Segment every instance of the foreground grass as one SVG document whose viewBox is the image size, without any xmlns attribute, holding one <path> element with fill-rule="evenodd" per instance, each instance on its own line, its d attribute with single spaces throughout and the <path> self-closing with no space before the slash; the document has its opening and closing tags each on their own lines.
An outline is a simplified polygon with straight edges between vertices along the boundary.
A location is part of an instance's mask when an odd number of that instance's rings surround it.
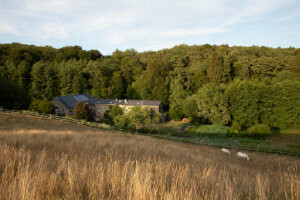
<svg viewBox="0 0 300 200">
<path fill-rule="evenodd" d="M 249 153 L 251 159 L 250 162 L 238 159 L 234 155 L 228 156 L 221 153 L 219 149 L 215 149 L 155 139 L 147 137 L 120 133 L 116 131 L 100 131 L 96 129 L 60 122 L 43 120 L 31 117 L 24 118 L 17 115 L 0 114 L 0 199 L 300 199 L 300 159 L 273 155 Z"/>
</svg>

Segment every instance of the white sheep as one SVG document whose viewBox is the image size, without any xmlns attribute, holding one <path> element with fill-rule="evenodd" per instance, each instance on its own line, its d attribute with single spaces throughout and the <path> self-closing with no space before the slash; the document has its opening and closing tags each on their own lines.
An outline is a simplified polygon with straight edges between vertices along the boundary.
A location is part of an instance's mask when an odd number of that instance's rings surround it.
<svg viewBox="0 0 300 200">
<path fill-rule="evenodd" d="M 222 148 L 221 151 L 229 155 L 230 155 L 230 151 L 228 149 Z"/>
<path fill-rule="evenodd" d="M 236 157 L 243 158 L 244 158 L 248 160 L 249 162 L 250 159 L 248 155 L 244 153 L 240 152 L 239 151 L 236 155 L 238 156 Z"/>
</svg>

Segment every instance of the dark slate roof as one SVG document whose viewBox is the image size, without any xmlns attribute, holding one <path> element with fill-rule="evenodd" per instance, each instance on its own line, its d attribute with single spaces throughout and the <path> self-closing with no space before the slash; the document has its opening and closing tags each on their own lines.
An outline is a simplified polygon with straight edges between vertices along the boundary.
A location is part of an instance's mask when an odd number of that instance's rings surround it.
<svg viewBox="0 0 300 200">
<path fill-rule="evenodd" d="M 124 99 L 119 99 L 121 100 L 115 99 L 96 99 L 98 100 L 94 103 L 99 104 L 103 104 L 107 105 L 106 104 L 110 105 L 111 104 L 115 104 L 124 105 L 125 101 Z"/>
<path fill-rule="evenodd" d="M 133 106 L 137 105 L 146 106 L 159 106 L 161 105 L 161 101 L 143 100 L 136 100 L 116 99 L 97 99 L 92 96 L 93 95 L 87 94 L 81 94 L 79 95 L 72 95 L 55 97 L 52 101 L 59 101 L 63 103 L 68 109 L 73 110 L 74 106 L 75 108 L 76 103 L 81 102 L 79 101 L 85 102 L 89 104 L 94 104 L 113 105 L 117 104 L 122 105 L 128 105 Z"/>
<path fill-rule="evenodd" d="M 129 105 L 133 106 L 137 105 L 152 106 L 160 106 L 161 102 L 161 101 L 144 100 L 134 100 L 118 99 L 98 99 L 95 103 L 99 104 L 110 105 L 116 104 L 123 105 Z"/>
<path fill-rule="evenodd" d="M 78 102 L 94 103 L 96 100 L 92 95 L 88 94 L 82 94 L 78 95 L 74 95 L 62 96 L 56 97 L 51 101 L 59 101 L 63 103 L 68 109 L 73 109 Z"/>
<path fill-rule="evenodd" d="M 159 106 L 161 103 L 161 101 L 145 100 L 128 100 L 128 105 L 140 105 L 155 106 Z"/>
</svg>

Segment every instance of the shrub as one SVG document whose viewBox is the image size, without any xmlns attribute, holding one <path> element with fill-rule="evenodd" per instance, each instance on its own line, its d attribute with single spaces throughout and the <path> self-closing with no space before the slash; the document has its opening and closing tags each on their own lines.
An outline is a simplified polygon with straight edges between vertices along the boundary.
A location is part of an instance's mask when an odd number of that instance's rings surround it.
<svg viewBox="0 0 300 200">
<path fill-rule="evenodd" d="M 158 123 L 160 120 L 160 113 L 156 112 L 152 109 L 148 107 L 149 108 L 141 108 L 140 106 L 136 106 L 132 108 L 128 114 L 128 117 L 131 123 L 135 125 L 137 129 L 138 129 L 143 126 Z"/>
<path fill-rule="evenodd" d="M 40 100 L 36 100 L 32 101 L 29 107 L 29 109 L 34 111 L 38 111 L 39 104 Z"/>
<path fill-rule="evenodd" d="M 184 129 L 184 133 L 189 133 L 191 131 L 191 127 L 188 127 Z"/>
<path fill-rule="evenodd" d="M 129 118 L 125 115 L 118 115 L 114 117 L 113 122 L 115 126 L 122 128 L 126 128 L 129 124 L 130 123 Z"/>
<path fill-rule="evenodd" d="M 200 135 L 210 135 L 227 136 L 228 134 L 229 128 L 220 124 L 214 124 L 212 125 L 200 125 L 199 127 L 191 129 L 191 131 L 189 131 L 193 134 Z"/>
<path fill-rule="evenodd" d="M 136 126 L 134 124 L 130 124 L 125 128 L 132 133 L 135 133 L 136 131 Z"/>
<path fill-rule="evenodd" d="M 233 135 L 237 135 L 241 132 L 242 128 L 241 129 L 241 124 L 235 121 L 234 121 L 232 125 L 229 130 L 229 133 Z"/>
<path fill-rule="evenodd" d="M 182 106 L 172 105 L 171 107 L 170 105 L 169 114 L 171 118 L 172 119 L 177 121 L 181 120 L 184 116 L 182 109 Z"/>
<path fill-rule="evenodd" d="M 54 107 L 51 103 L 51 102 L 46 100 L 42 100 L 42 102 L 41 100 L 38 107 L 39 111 L 40 112 L 44 113 L 49 114 L 54 112 Z"/>
<path fill-rule="evenodd" d="M 39 112 L 48 114 L 53 113 L 54 113 L 54 106 L 52 105 L 50 101 L 43 99 L 45 100 L 35 100 L 31 103 L 30 108 L 32 110 L 38 111 Z"/>
<path fill-rule="evenodd" d="M 87 104 L 84 102 L 79 102 L 75 105 L 74 110 L 74 117 L 77 119 L 91 121 L 92 119 L 92 112 L 89 108 Z"/>
<path fill-rule="evenodd" d="M 118 105 L 111 105 L 109 110 L 105 112 L 104 117 L 104 122 L 108 124 L 112 124 L 110 125 L 114 124 L 114 118 L 120 115 L 123 115 L 124 113 L 123 109 L 117 104 Z"/>
<path fill-rule="evenodd" d="M 254 125 L 247 129 L 245 133 L 246 133 L 247 136 L 252 137 L 258 137 L 263 138 L 267 137 L 271 135 L 271 131 L 270 127 L 264 124 L 258 124 Z"/>
<path fill-rule="evenodd" d="M 138 129 L 139 134 L 140 133 L 146 133 L 157 134 L 158 132 L 158 131 L 155 127 L 151 126 L 144 126 Z"/>
</svg>

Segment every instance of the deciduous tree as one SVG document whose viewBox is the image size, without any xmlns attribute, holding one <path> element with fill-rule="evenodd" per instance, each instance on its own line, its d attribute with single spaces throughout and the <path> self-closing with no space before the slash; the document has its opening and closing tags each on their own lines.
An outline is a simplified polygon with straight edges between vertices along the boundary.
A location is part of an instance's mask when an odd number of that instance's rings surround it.
<svg viewBox="0 0 300 200">
<path fill-rule="evenodd" d="M 74 117 L 77 119 L 91 121 L 93 118 L 92 111 L 85 102 L 79 102 L 75 105 L 74 110 Z"/>
</svg>

